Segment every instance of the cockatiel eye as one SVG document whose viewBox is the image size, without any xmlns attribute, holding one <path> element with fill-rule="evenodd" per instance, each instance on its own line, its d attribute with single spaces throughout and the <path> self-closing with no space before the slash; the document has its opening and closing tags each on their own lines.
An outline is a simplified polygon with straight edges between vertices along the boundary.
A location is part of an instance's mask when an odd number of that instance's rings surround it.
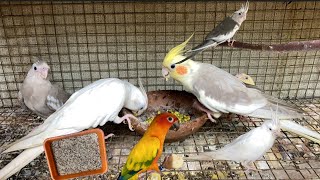
<svg viewBox="0 0 320 180">
<path fill-rule="evenodd" d="M 34 67 L 34 70 L 37 70 L 37 67 Z"/>
<path fill-rule="evenodd" d="M 173 70 L 175 68 L 175 64 L 172 64 L 171 67 Z"/>
</svg>

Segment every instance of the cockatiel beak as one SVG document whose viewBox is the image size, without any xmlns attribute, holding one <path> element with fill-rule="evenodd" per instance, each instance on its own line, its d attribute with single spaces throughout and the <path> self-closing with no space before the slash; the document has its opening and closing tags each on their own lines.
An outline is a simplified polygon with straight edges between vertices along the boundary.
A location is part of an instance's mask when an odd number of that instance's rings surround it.
<svg viewBox="0 0 320 180">
<path fill-rule="evenodd" d="M 168 81 L 170 77 L 170 73 L 168 69 L 167 68 L 163 66 L 162 69 L 162 73 L 163 77 L 167 80 L 165 81 Z"/>
<path fill-rule="evenodd" d="M 170 128 L 170 130 L 174 130 L 175 131 L 179 130 L 180 126 L 181 125 L 177 122 L 175 122 Z"/>
<path fill-rule="evenodd" d="M 136 112 L 134 112 L 134 116 L 139 116 L 146 110 L 139 110 Z"/>
<path fill-rule="evenodd" d="M 44 67 L 39 69 L 40 76 L 44 79 L 46 79 L 48 75 L 49 68 L 46 68 Z"/>
</svg>

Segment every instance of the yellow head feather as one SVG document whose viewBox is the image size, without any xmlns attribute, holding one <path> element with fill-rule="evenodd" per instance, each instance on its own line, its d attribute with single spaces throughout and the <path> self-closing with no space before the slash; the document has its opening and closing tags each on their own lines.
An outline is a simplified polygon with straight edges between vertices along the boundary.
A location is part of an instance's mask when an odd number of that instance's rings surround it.
<svg viewBox="0 0 320 180">
<path fill-rule="evenodd" d="M 250 85 L 255 85 L 255 83 L 253 79 L 248 75 L 244 73 L 240 73 L 235 76 L 244 83 Z"/>
<path fill-rule="evenodd" d="M 175 47 L 170 50 L 165 57 L 163 63 L 164 65 L 168 65 L 172 63 L 173 59 L 178 55 L 182 55 L 185 51 L 184 49 L 189 41 L 193 37 L 194 33 L 187 39 L 187 40 Z"/>
</svg>

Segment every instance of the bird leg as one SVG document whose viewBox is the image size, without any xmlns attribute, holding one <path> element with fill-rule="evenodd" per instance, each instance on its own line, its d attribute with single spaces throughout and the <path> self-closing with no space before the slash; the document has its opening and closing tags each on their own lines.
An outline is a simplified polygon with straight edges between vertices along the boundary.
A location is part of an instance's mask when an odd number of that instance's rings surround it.
<svg viewBox="0 0 320 180">
<path fill-rule="evenodd" d="M 202 105 L 199 101 L 196 100 L 193 104 L 193 107 L 198 110 L 205 112 L 210 120 L 215 123 L 216 121 L 211 115 L 211 113 L 214 113 Z"/>
<path fill-rule="evenodd" d="M 246 162 L 240 163 L 246 168 L 245 173 L 248 174 L 252 172 L 250 171 L 261 171 L 257 169 L 256 168 L 251 161 L 247 162 L 249 161 L 244 161 Z"/>
<path fill-rule="evenodd" d="M 130 118 L 132 118 L 137 120 L 139 119 L 134 116 L 135 115 L 130 114 L 127 114 L 123 116 L 120 118 L 121 117 L 117 117 L 117 119 L 113 122 L 117 124 L 118 124 L 122 122 L 124 122 L 126 125 L 125 121 L 125 119 L 128 124 L 129 129 L 132 131 L 134 131 L 133 127 L 132 127 Z"/>
</svg>

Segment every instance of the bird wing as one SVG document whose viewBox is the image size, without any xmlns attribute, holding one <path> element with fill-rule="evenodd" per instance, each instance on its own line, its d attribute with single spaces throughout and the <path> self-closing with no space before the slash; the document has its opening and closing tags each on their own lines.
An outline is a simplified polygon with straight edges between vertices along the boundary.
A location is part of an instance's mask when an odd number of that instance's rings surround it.
<svg viewBox="0 0 320 180">
<path fill-rule="evenodd" d="M 120 179 L 128 179 L 136 174 L 140 171 L 146 170 L 149 166 L 151 166 L 153 162 L 157 156 L 160 149 L 161 144 L 160 140 L 156 137 L 144 136 L 132 150 L 130 153 L 121 173 Z"/>
<path fill-rule="evenodd" d="M 235 33 L 235 31 L 239 28 L 239 24 L 230 17 L 226 17 L 223 21 L 218 24 L 206 37 L 205 40 L 213 40 L 219 44 L 219 43 L 224 42 L 230 38 L 225 38 L 230 34 L 228 33 Z M 231 38 L 233 37 L 229 37 Z"/>
<path fill-rule="evenodd" d="M 98 126 L 103 119 L 108 118 L 111 120 L 115 119 L 123 106 L 126 93 L 125 87 L 121 80 L 107 79 L 102 79 L 91 84 L 73 94 L 67 102 L 57 111 L 48 117 L 44 122 L 44 123 L 32 130 L 29 134 L 17 141 L 7 146 L 8 149 L 5 152 L 15 151 L 16 150 L 29 148 L 41 145 L 46 138 L 62 135 L 78 132 L 90 128 Z"/>
<path fill-rule="evenodd" d="M 198 71 L 194 73 L 194 77 L 192 81 L 193 87 L 192 92 L 196 95 L 200 102 L 204 105 L 209 109 L 213 111 L 220 111 L 226 113 L 230 112 L 240 114 L 246 114 L 264 106 L 268 103 L 267 99 L 258 91 L 253 91 L 245 86 L 241 81 L 227 72 L 216 67 L 210 64 L 198 63 L 199 67 Z"/>
<path fill-rule="evenodd" d="M 68 99 L 70 96 L 71 95 L 60 88 L 60 87 L 56 85 L 52 85 L 47 96 L 46 101 L 46 105 L 51 109 L 55 111 L 61 107 Z"/>
<path fill-rule="evenodd" d="M 267 149 L 268 150 L 273 144 L 272 142 L 272 137 L 271 132 L 267 132 L 265 131 L 260 127 L 258 127 L 240 136 L 234 140 L 230 143 L 219 149 L 213 152 L 212 153 L 212 159 L 221 160 L 245 161 L 248 160 L 255 160 L 263 155 Z"/>
</svg>

